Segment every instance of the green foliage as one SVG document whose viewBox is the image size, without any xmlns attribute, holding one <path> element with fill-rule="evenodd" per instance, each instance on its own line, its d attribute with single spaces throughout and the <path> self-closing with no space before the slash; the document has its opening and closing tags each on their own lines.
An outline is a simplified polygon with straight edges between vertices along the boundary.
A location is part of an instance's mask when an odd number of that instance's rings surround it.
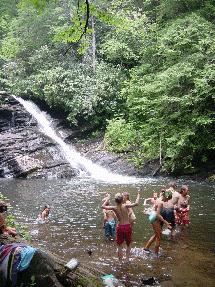
<svg viewBox="0 0 215 287">
<path fill-rule="evenodd" d="M 7 216 L 6 220 L 7 226 L 14 227 L 16 228 L 18 234 L 24 238 L 24 239 L 29 240 L 30 240 L 30 235 L 26 227 L 21 225 L 15 221 L 15 218 L 12 213 L 12 208 L 9 203 L 8 206 Z M 8 202 L 8 199 L 0 193 L 0 201 L 3 201 Z"/>
<path fill-rule="evenodd" d="M 89 5 L 87 5 L 85 1 L 80 1 L 79 6 L 76 10 L 74 6 L 73 8 L 73 15 L 70 20 L 72 22 L 68 25 L 64 25 L 56 30 L 57 33 L 55 35 L 53 39 L 55 42 L 70 43 L 75 43 L 79 42 L 82 38 L 84 35 L 86 40 L 87 36 L 92 34 L 92 30 L 89 26 L 89 14 L 88 8 L 89 10 Z M 85 52 L 89 45 L 90 44 L 86 41 L 82 41 L 80 43 L 81 45 L 78 51 L 82 51 Z"/>
<path fill-rule="evenodd" d="M 10 60 L 16 57 L 16 56 L 20 50 L 18 41 L 17 40 L 17 39 L 12 36 L 7 35 L 9 36 L 5 38 L 3 42 L 2 40 L 1 51 L 1 58 L 5 60 Z"/>
<path fill-rule="evenodd" d="M 19 4 L 19 6 L 21 9 L 25 9 L 26 7 L 29 8 L 29 7 L 32 8 L 36 8 L 38 12 L 40 12 L 44 10 L 44 9 L 47 5 L 48 4 L 55 1 L 56 0 L 21 0 Z"/>
<path fill-rule="evenodd" d="M 180 0 L 149 0 L 143 1 L 127 0 L 98 0 L 90 3 L 90 16 L 85 1 L 79 1 L 79 7 L 72 1 L 21 0 L 17 8 L 13 0 L 3 1 L 3 8 L 0 12 L 0 85 L 16 94 L 41 101 L 65 116 L 70 124 L 84 124 L 103 129 L 108 125 L 105 137 L 107 148 L 112 151 L 121 152 L 129 150 L 134 162 L 139 166 L 145 161 L 159 158 L 161 151 L 163 167 L 169 171 L 176 172 L 190 170 L 210 162 L 215 154 L 215 141 L 213 128 L 215 116 L 214 102 L 215 72 L 214 56 L 215 52 L 215 28 L 214 24 L 215 10 L 214 1 Z"/>
<path fill-rule="evenodd" d="M 124 23 L 123 27 L 119 27 L 113 32 L 111 32 L 105 37 L 101 46 L 101 53 L 107 60 L 116 64 L 120 64 L 128 66 L 132 65 L 132 66 L 140 60 L 140 51 L 139 47 L 144 44 L 145 31 L 147 23 L 146 17 L 136 12 L 134 12 L 129 14 L 131 15 L 124 16 Z"/>
<path fill-rule="evenodd" d="M 128 94 L 128 106 L 131 121 L 136 123 L 136 127 L 142 135 L 142 145 L 148 158 L 155 158 L 159 156 L 159 145 L 160 137 L 162 137 L 162 152 L 166 168 L 172 171 L 176 170 L 185 169 L 193 165 L 197 161 L 201 162 L 203 157 L 208 155 L 214 148 L 215 139 L 211 133 L 214 122 L 214 64 L 211 63 L 214 51 L 214 44 L 215 34 L 214 27 L 202 18 L 192 13 L 191 15 L 173 22 L 162 29 L 157 31 L 157 43 L 154 56 L 155 59 L 151 58 L 142 59 L 144 64 L 131 72 L 131 78 L 130 86 L 122 92 Z M 146 70 L 145 66 L 151 67 L 157 56 L 158 59 L 156 73 L 150 73 L 150 68 Z"/>
<path fill-rule="evenodd" d="M 105 138 L 105 142 L 108 147 L 108 150 L 118 152 L 123 152 L 128 150 L 135 144 L 136 140 L 136 132 L 132 124 L 131 123 L 127 123 L 124 119 L 120 118 L 116 118 L 109 121 L 108 122 L 108 126 L 106 130 Z"/>
<path fill-rule="evenodd" d="M 123 108 L 123 100 L 120 95 L 121 84 L 125 78 L 124 74 L 118 69 L 102 63 L 97 66 L 96 74 L 93 74 L 91 68 L 83 64 L 73 63 L 73 67 L 69 69 L 59 66 L 46 70 L 42 70 L 38 73 L 25 78 L 21 80 L 17 77 L 19 72 L 21 76 L 23 73 L 22 66 L 18 72 L 18 66 L 14 75 L 14 69 L 11 68 L 11 73 L 10 88 L 14 93 L 26 96 L 31 94 L 47 102 L 50 107 L 66 111 L 68 120 L 71 124 L 75 124 L 80 121 L 78 120 L 91 122 L 91 126 L 99 126 L 112 116 L 118 114 Z M 46 49 L 43 49 L 44 55 L 46 54 Z M 7 74 L 9 71 L 10 67 L 7 67 Z M 42 56 L 42 51 L 38 55 Z M 35 61 L 39 57 L 35 57 Z"/>
</svg>

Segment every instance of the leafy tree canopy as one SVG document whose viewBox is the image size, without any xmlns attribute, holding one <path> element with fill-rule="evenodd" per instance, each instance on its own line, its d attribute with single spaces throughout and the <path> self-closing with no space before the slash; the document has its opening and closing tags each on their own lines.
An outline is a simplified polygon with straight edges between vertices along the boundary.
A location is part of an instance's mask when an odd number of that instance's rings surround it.
<svg viewBox="0 0 215 287">
<path fill-rule="evenodd" d="M 2 0 L 0 11 L 0 84 L 3 88 L 22 96 L 32 99 L 40 103 L 45 103 L 53 109 L 64 115 L 70 125 L 90 125 L 95 129 L 105 130 L 106 148 L 116 152 L 129 152 L 131 159 L 140 167 L 146 161 L 160 158 L 163 169 L 172 172 L 193 172 L 199 167 L 210 165 L 215 155 L 215 138 L 213 129 L 215 117 L 214 91 L 215 67 L 214 57 L 215 51 L 215 5 L 213 0 L 193 0 L 147 0 L 143 1 L 103 0 L 88 1 L 84 0 L 21 0 L 16 2 L 12 0 Z"/>
</svg>

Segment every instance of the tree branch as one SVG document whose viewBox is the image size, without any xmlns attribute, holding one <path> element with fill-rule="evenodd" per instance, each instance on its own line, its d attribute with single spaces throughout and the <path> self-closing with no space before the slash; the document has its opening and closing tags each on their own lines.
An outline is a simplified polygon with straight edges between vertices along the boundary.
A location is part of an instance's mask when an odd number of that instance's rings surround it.
<svg viewBox="0 0 215 287">
<path fill-rule="evenodd" d="M 89 0 L 85 0 L 86 8 L 86 19 L 85 23 L 84 28 L 81 35 L 80 36 L 80 37 L 77 42 L 79 42 L 85 34 L 86 34 L 89 22 L 90 13 L 90 9 Z M 70 49 L 72 48 L 73 44 L 74 43 L 70 43 L 69 46 L 63 54 L 65 56 Z M 79 7 L 80 5 L 79 0 L 78 1 L 78 8 L 77 12 L 79 20 L 80 21 L 79 11 Z"/>
</svg>

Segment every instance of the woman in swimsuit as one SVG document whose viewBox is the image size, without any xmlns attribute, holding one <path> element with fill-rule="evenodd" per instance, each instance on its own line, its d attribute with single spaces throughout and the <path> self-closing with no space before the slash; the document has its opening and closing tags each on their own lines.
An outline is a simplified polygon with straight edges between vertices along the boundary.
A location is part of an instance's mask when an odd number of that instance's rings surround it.
<svg viewBox="0 0 215 287">
<path fill-rule="evenodd" d="M 148 241 L 145 246 L 144 249 L 145 252 L 150 253 L 151 251 L 149 249 L 153 242 L 155 242 L 155 254 L 158 256 L 159 249 L 160 245 L 162 229 L 163 224 L 166 224 L 169 229 L 171 229 L 171 223 L 168 222 L 166 216 L 165 207 L 164 209 L 164 204 L 170 200 L 172 196 L 172 193 L 168 192 L 163 192 L 161 198 L 155 207 L 156 215 L 156 217 L 152 220 L 150 221 L 152 225 L 154 232 L 154 233 Z"/>
</svg>

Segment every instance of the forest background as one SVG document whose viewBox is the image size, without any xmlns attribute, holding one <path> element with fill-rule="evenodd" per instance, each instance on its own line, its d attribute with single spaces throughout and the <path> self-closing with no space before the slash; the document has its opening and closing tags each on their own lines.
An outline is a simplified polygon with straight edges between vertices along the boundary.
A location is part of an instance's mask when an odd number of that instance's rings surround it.
<svg viewBox="0 0 215 287">
<path fill-rule="evenodd" d="M 0 88 L 48 107 L 57 114 L 66 119 L 71 128 L 86 126 L 90 127 L 91 136 L 103 135 L 106 149 L 119 153 L 129 153 L 132 160 L 139 168 L 147 161 L 159 160 L 162 169 L 170 173 L 194 173 L 202 168 L 214 169 L 215 147 L 214 123 L 215 119 L 215 0 L 209 0 L 138 0 L 98 0 L 92 1 L 76 0 L 1 0 L 0 13 Z"/>
</svg>

